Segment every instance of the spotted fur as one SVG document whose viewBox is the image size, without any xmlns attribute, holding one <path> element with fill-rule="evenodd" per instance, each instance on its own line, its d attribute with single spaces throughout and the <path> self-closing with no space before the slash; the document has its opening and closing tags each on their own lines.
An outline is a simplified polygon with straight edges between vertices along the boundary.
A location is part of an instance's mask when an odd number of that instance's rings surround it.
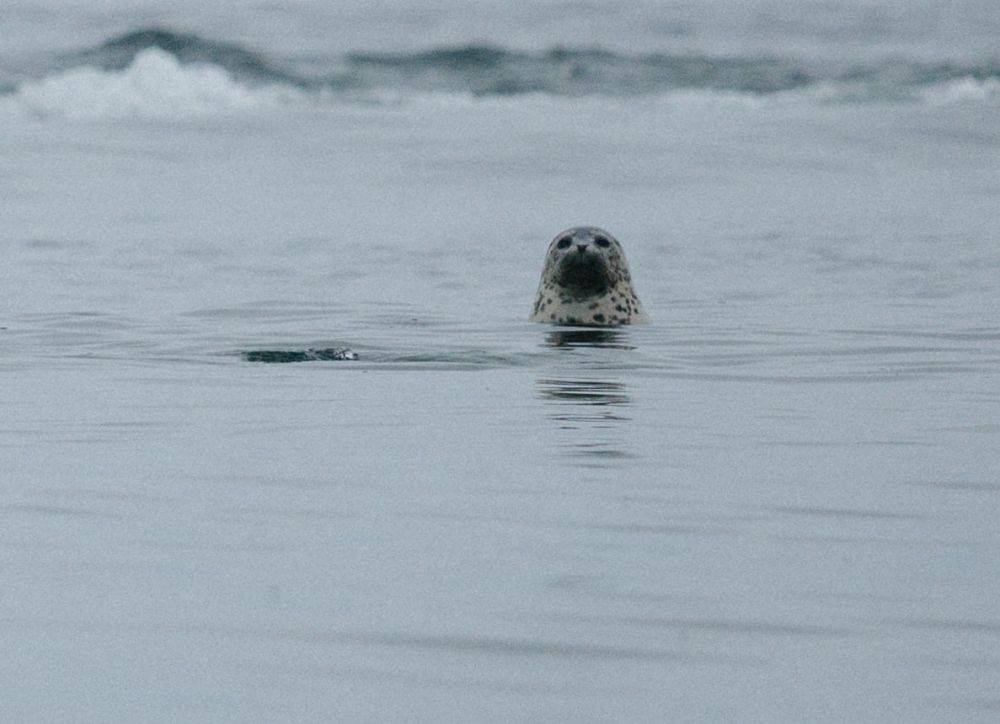
<svg viewBox="0 0 1000 724">
<path fill-rule="evenodd" d="M 610 234 L 596 227 L 574 227 L 558 234 L 549 246 L 530 321 L 558 324 L 594 326 L 613 326 L 646 322 L 647 318 L 632 285 L 629 269 L 619 242 Z"/>
</svg>

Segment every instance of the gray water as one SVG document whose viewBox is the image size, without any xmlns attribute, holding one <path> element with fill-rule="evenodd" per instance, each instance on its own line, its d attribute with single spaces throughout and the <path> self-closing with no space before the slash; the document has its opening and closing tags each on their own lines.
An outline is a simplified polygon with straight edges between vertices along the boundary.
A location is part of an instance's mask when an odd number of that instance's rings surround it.
<svg viewBox="0 0 1000 724">
<path fill-rule="evenodd" d="M 502 37 L 483 37 L 492 5 L 468 13 L 444 4 L 397 15 L 392 37 L 405 37 L 419 17 L 440 30 L 424 43 L 378 44 L 361 8 L 357 45 L 336 34 L 322 60 L 293 58 L 287 24 L 263 51 L 264 20 L 234 2 L 209 15 L 169 16 L 136 6 L 87 17 L 93 41 L 72 42 L 58 13 L 39 1 L 10 27 L 36 30 L 37 46 L 12 33 L 0 144 L 0 310 L 0 493 L 2 717 L 30 721 L 485 720 L 995 721 L 1000 709 L 1000 581 L 1000 280 L 1000 123 L 994 60 L 970 41 L 970 56 L 952 52 L 954 23 L 917 33 L 886 3 L 886 33 L 867 47 L 866 68 L 954 64 L 954 76 L 866 77 L 860 89 L 835 69 L 794 88 L 717 87 L 726 60 L 692 86 L 656 75 L 658 85 L 482 92 L 483 66 L 463 55 L 445 76 L 407 67 L 340 91 L 262 86 L 152 48 L 119 65 L 76 70 L 66 56 L 155 21 L 242 45 L 281 67 L 324 67 L 351 52 L 419 53 L 451 41 L 509 48 L 517 68 L 560 44 L 548 25 L 514 14 Z M 563 227 L 594 223 L 621 238 L 651 324 L 608 331 L 527 323 L 547 241 Z M 642 36 L 642 51 L 606 41 L 619 60 L 633 52 L 712 57 L 740 36 L 705 8 L 664 10 L 674 34 Z M 851 55 L 859 40 L 830 38 L 776 5 L 789 24 L 771 54 L 809 58 L 794 67 L 827 68 L 821 58 Z M 358 359 L 274 364 L 247 361 L 247 352 L 345 348 Z M 598 22 L 574 4 L 554 15 L 577 29 Z M 280 11 L 303 26 L 326 17 L 309 5 Z M 624 25 L 649 27 L 651 8 L 642 8 Z M 770 27 L 762 9 L 737 27 Z"/>
</svg>

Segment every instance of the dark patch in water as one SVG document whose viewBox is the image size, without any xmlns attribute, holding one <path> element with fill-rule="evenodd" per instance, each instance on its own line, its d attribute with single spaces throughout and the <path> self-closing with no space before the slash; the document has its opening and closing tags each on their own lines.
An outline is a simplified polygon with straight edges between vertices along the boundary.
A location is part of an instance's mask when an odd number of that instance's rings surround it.
<svg viewBox="0 0 1000 724">
<path fill-rule="evenodd" d="M 326 348 L 328 349 L 288 350 L 254 350 L 243 352 L 244 360 L 251 362 L 274 363 L 288 363 L 314 361 L 341 361 L 358 360 L 358 354 L 346 348 Z"/>
<path fill-rule="evenodd" d="M 347 60 L 359 65 L 377 65 L 409 69 L 426 68 L 448 68 L 456 70 L 491 69 L 518 57 L 518 55 L 498 47 L 485 45 L 467 45 L 463 46 L 443 47 L 411 53 L 350 53 Z"/>
</svg>

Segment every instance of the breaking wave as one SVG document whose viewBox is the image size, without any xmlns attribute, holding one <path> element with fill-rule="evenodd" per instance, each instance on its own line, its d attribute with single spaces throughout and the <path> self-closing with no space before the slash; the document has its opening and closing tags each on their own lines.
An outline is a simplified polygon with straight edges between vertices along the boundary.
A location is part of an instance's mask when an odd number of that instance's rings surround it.
<svg viewBox="0 0 1000 724">
<path fill-rule="evenodd" d="M 129 65 L 122 70 L 106 71 L 91 67 L 78 67 L 36 81 L 23 83 L 15 94 L 16 100 L 29 111 L 41 115 L 59 115 L 74 118 L 115 118 L 119 117 L 172 118 L 205 114 L 279 107 L 303 98 L 302 91 L 290 86 L 272 84 L 256 87 L 238 82 L 223 68 L 208 64 L 184 65 L 173 54 L 150 47 L 138 53 Z"/>
<path fill-rule="evenodd" d="M 76 65 L 94 65 L 106 70 L 121 70 L 127 68 L 144 52 L 151 49 L 157 49 L 168 53 L 182 64 L 207 64 L 217 66 L 228 72 L 234 79 L 242 81 L 307 85 L 304 80 L 267 59 L 262 55 L 233 44 L 207 40 L 192 34 L 177 33 L 162 29 L 150 28 L 140 30 L 113 38 L 97 47 L 80 52 L 66 59 Z"/>
<path fill-rule="evenodd" d="M 794 94 L 829 102 L 884 101 L 921 101 L 939 103 L 996 99 L 1000 94 L 1000 62 L 992 60 L 975 63 L 918 63 L 899 60 L 845 67 L 776 56 L 716 57 L 694 53 L 625 54 L 597 48 L 554 48 L 539 52 L 521 52 L 488 45 L 466 45 L 406 53 L 352 53 L 330 57 L 304 71 L 289 60 L 274 59 L 240 46 L 152 27 L 116 37 L 100 45 L 53 61 L 53 65 L 34 79 L 18 83 L 0 82 L 0 95 L 13 96 L 34 113 L 76 116 L 127 116 L 160 117 L 286 105 L 323 95 L 371 96 L 392 93 L 462 93 L 477 96 L 509 96 L 539 94 L 561 97 L 600 96 L 622 97 L 690 92 L 757 97 Z"/>
</svg>

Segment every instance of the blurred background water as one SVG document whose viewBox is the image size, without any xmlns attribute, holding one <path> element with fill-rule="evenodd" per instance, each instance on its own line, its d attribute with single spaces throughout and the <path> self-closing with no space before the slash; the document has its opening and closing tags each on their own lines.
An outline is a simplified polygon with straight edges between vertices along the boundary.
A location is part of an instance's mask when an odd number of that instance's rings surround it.
<svg viewBox="0 0 1000 724">
<path fill-rule="evenodd" d="M 992 2 L 633 3 L 360 3 L 77 3 L 34 0 L 0 7 L 0 364 L 5 415 L 0 428 L 2 715 L 15 721 L 457 719 L 994 721 L 999 710 L 1000 482 L 1000 211 L 1000 13 Z M 546 243 L 562 227 L 599 223 L 622 240 L 651 325 L 613 331 L 527 324 Z M 246 352 L 350 349 L 358 359 L 274 364 L 247 361 Z"/>
</svg>

